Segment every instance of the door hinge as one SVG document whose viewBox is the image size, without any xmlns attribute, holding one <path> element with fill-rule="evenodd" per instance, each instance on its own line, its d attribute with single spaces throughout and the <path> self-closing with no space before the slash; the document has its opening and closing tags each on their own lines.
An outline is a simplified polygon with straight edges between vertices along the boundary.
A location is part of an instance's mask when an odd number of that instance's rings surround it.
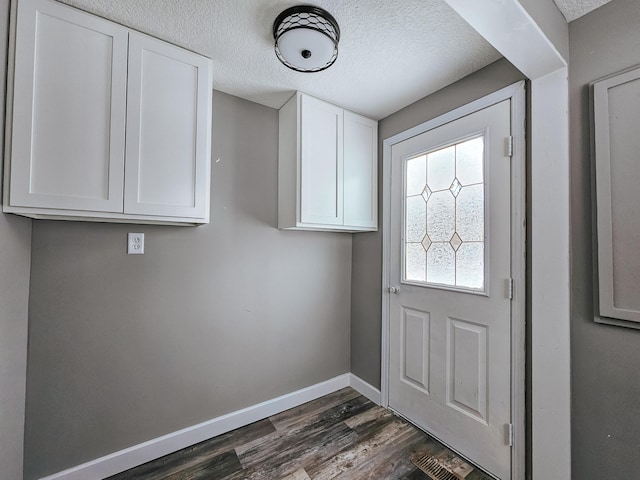
<svg viewBox="0 0 640 480">
<path fill-rule="evenodd" d="M 505 142 L 506 156 L 511 157 L 513 156 L 513 136 L 508 136 L 510 137 L 506 137 Z"/>
<path fill-rule="evenodd" d="M 506 442 L 509 447 L 513 447 L 514 432 L 513 431 L 513 424 L 510 423 L 505 425 L 506 441 Z"/>
<path fill-rule="evenodd" d="M 514 291 L 514 283 L 513 278 L 509 278 L 507 279 L 506 288 L 507 297 L 510 301 L 511 300 L 513 299 Z"/>
</svg>

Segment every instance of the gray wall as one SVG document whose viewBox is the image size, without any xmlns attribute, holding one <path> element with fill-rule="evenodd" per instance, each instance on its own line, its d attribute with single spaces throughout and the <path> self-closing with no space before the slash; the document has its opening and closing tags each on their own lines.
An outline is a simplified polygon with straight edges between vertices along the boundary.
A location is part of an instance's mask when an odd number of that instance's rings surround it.
<svg viewBox="0 0 640 480">
<path fill-rule="evenodd" d="M 213 130 L 212 217 L 210 225 L 196 227 L 135 226 L 56 221 L 34 221 L 28 358 L 25 478 L 32 480 L 168 433 L 285 394 L 349 371 L 349 341 L 351 236 L 347 234 L 277 231 L 277 163 L 278 111 L 214 91 Z M 145 256 L 126 256 L 126 233 L 145 232 Z"/>
<path fill-rule="evenodd" d="M 9 480 L 18 480 L 22 478 L 25 389 L 27 346 L 27 330 L 31 237 L 31 220 L 0 213 L 0 477 Z M 9 0 L 0 0 L 0 78 L 5 78 L 9 9 Z M 5 85 L 3 80 L 0 84 L 0 131 L 4 132 L 4 117 Z M 0 152 L 4 152 L 3 135 L 0 134 Z"/>
<path fill-rule="evenodd" d="M 380 389 L 381 349 L 382 230 L 378 232 L 354 235 L 353 248 L 351 313 L 351 372 L 376 387 Z M 506 60 L 502 59 L 429 96 L 428 96 L 380 121 L 379 126 L 379 147 L 380 179 L 382 182 L 382 143 L 385 139 L 523 79 L 522 74 Z"/>
<path fill-rule="evenodd" d="M 640 63 L 640 3 L 636 0 L 613 0 L 612 2 L 570 24 L 570 104 L 572 247 L 572 321 L 571 325 L 572 355 L 572 474 L 574 479 L 638 478 L 640 466 L 640 377 L 638 370 L 640 363 L 640 331 L 594 323 L 592 263 L 593 259 L 592 232 L 592 199 L 589 124 L 590 119 L 588 85 L 592 81 Z"/>
</svg>

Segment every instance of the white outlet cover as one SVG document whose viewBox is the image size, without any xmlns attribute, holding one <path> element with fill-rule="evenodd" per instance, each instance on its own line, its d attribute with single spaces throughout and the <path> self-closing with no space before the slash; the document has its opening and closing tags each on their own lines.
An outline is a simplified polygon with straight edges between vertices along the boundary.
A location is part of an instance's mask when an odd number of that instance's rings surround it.
<svg viewBox="0 0 640 480">
<path fill-rule="evenodd" d="M 144 233 L 134 233 L 128 232 L 128 245 L 127 254 L 144 254 Z"/>
</svg>

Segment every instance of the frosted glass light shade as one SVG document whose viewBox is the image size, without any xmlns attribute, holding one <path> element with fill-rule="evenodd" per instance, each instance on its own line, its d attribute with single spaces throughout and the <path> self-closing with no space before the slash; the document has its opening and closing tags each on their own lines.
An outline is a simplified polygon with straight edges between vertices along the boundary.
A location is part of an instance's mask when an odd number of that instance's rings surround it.
<svg viewBox="0 0 640 480">
<path fill-rule="evenodd" d="M 296 28 L 285 32 L 277 40 L 277 48 L 286 63 L 294 66 L 302 70 L 318 70 L 326 66 L 332 59 L 335 47 L 333 41 L 327 36 L 319 31 L 307 28 Z"/>
<path fill-rule="evenodd" d="M 339 26 L 334 18 L 325 10 L 312 6 L 294 6 L 282 12 L 276 19 L 273 26 L 273 33 L 275 41 L 275 52 L 280 61 L 287 67 L 300 72 L 316 72 L 326 69 L 334 63 L 338 54 L 338 45 L 340 34 Z"/>
</svg>

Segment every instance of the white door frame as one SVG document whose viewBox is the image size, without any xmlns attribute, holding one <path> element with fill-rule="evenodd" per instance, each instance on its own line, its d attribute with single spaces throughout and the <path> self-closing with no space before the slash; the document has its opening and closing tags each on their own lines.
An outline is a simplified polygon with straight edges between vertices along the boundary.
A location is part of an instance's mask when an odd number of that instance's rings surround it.
<svg viewBox="0 0 640 480">
<path fill-rule="evenodd" d="M 383 255 L 382 285 L 383 289 L 382 304 L 381 405 L 388 408 L 389 390 L 389 347 L 390 305 L 388 288 L 390 284 L 391 194 L 391 150 L 393 145 L 457 119 L 507 99 L 511 99 L 511 128 L 513 139 L 513 149 L 511 179 L 511 192 L 512 214 L 511 222 L 512 254 L 511 260 L 514 291 L 512 306 L 512 388 L 511 396 L 513 432 L 512 467 L 512 479 L 524 479 L 525 465 L 525 344 L 526 290 L 526 152 L 525 137 L 526 103 L 525 82 L 521 81 L 512 85 L 388 138 L 383 141 L 383 219 L 382 223 Z"/>
</svg>

